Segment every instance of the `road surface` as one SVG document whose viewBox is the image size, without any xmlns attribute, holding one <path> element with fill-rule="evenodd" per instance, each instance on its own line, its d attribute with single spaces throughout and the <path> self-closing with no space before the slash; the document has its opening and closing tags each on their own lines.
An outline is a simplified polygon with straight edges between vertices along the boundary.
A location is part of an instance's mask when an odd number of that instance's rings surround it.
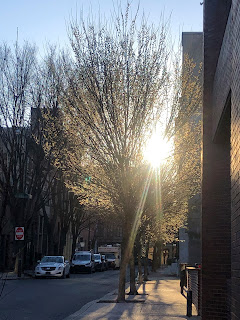
<svg viewBox="0 0 240 320">
<path fill-rule="evenodd" d="M 115 270 L 109 270 L 104 272 L 98 272 L 91 274 L 72 274 L 70 279 L 37 279 L 15 280 L 7 280 L 0 299 L 0 320 L 61 320 L 78 310 L 87 303 L 91 301 L 99 298 L 111 291 L 117 289 L 118 285 L 118 281 L 119 271 Z M 2 290 L 3 281 L 0 279 L 0 294 Z"/>
</svg>

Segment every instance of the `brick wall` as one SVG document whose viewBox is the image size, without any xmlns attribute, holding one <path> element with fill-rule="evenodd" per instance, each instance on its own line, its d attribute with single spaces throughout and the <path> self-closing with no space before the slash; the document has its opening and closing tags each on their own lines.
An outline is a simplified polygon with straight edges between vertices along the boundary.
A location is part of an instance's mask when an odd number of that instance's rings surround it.
<svg viewBox="0 0 240 320">
<path fill-rule="evenodd" d="M 229 311 L 229 281 L 231 274 L 231 202 L 230 191 L 231 187 L 230 172 L 230 105 L 223 102 L 225 113 L 220 116 L 221 120 L 219 129 L 224 132 L 219 138 L 217 142 L 213 140 L 213 127 L 215 115 L 213 101 L 213 88 L 216 69 L 230 9 L 231 1 L 225 0 L 205 0 L 204 5 L 204 83 L 203 106 L 203 159 L 202 168 L 203 172 L 202 181 L 202 320 L 228 319 Z"/>
<path fill-rule="evenodd" d="M 230 12 L 228 20 L 225 31 L 217 66 L 214 78 L 213 89 L 213 138 L 218 134 L 218 128 L 220 124 L 220 120 L 225 107 L 226 101 L 230 91 L 231 83 L 231 73 L 232 69 L 231 65 L 232 49 L 232 15 L 230 10 Z"/>
<path fill-rule="evenodd" d="M 240 319 L 240 4 L 238 0 L 234 0 L 232 6 L 233 22 L 232 35 L 233 39 L 232 41 L 233 45 L 232 58 L 232 82 L 231 89 L 232 103 L 231 126 L 231 168 L 232 190 L 232 197 L 231 201 L 232 205 L 232 282 L 232 306 L 231 311 L 233 320 Z"/>
<path fill-rule="evenodd" d="M 228 1 L 222 0 L 205 0 L 205 33 L 204 37 L 205 43 L 204 57 L 205 61 L 204 90 L 204 98 L 203 171 L 203 237 L 202 241 L 203 259 L 202 300 L 203 306 L 203 319 L 230 319 L 235 320 L 240 319 L 240 4 L 239 0 Z M 231 1 L 232 5 L 226 29 L 226 19 Z M 215 140 L 211 139 L 211 129 L 215 136 Z M 216 271 L 214 276 L 214 258 L 217 259 L 215 265 Z M 217 258 L 216 252 L 222 260 L 222 265 Z M 218 247 L 217 251 L 213 248 L 215 243 Z M 230 198 L 228 191 L 230 179 Z M 230 143 L 229 142 L 229 129 L 231 134 Z M 231 238 L 231 247 L 228 245 Z M 218 11 L 218 16 L 216 19 L 216 11 Z M 213 244 L 207 244 L 208 240 Z M 229 254 L 231 259 L 229 262 Z M 231 273 L 229 268 L 231 265 Z"/>
</svg>

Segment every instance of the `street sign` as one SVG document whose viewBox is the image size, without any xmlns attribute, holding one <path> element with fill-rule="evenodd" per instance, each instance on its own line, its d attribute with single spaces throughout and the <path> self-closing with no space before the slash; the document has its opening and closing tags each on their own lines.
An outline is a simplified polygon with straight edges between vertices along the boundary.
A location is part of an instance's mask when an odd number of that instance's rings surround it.
<svg viewBox="0 0 240 320">
<path fill-rule="evenodd" d="M 24 240 L 24 227 L 15 227 L 15 240 Z"/>
</svg>

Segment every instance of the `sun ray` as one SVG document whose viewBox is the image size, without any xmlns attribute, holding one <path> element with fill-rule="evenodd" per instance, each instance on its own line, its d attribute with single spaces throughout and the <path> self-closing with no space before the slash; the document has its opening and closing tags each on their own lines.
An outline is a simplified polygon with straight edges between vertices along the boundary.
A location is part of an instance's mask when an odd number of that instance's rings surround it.
<svg viewBox="0 0 240 320">
<path fill-rule="evenodd" d="M 142 215 L 148 192 L 150 184 L 152 177 L 153 171 L 153 167 L 149 166 L 148 174 L 144 186 L 140 201 L 136 212 L 135 219 L 132 226 L 130 235 L 126 250 L 125 252 L 124 259 L 128 260 L 127 256 L 128 257 L 129 257 L 132 251 L 137 233 L 140 225 Z"/>
<path fill-rule="evenodd" d="M 162 211 L 162 198 L 161 181 L 161 167 L 159 167 L 155 169 L 155 183 L 156 201 L 156 209 L 157 219 L 160 220 L 162 219 L 163 212 Z"/>
<path fill-rule="evenodd" d="M 152 179 L 153 169 L 154 168 L 150 167 L 148 173 L 148 174 L 144 187 L 139 205 L 135 216 L 135 220 L 133 225 L 130 239 L 134 239 L 134 242 L 139 227 L 142 215 L 143 209 L 144 211 L 144 206 L 146 202 L 146 200 L 148 193 L 151 180 Z"/>
</svg>

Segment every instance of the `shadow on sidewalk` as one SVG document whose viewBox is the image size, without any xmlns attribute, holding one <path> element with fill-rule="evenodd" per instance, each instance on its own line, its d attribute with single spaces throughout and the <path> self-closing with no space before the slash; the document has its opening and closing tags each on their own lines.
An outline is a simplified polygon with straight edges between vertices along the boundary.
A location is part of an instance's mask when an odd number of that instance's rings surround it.
<svg viewBox="0 0 240 320">
<path fill-rule="evenodd" d="M 150 280 L 137 286 L 139 294 L 136 298 L 135 304 L 133 301 L 129 302 L 117 303 L 112 301 L 112 303 L 104 303 L 106 302 L 92 304 L 91 306 L 82 313 L 80 317 L 70 318 L 73 320 L 83 319 L 84 320 L 150 320 L 190 319 L 186 316 L 187 310 L 187 303 L 185 297 L 181 296 L 179 281 L 178 277 L 167 277 L 162 275 L 160 271 L 156 273 L 149 275 Z M 193 313 L 192 320 L 200 319 L 193 307 Z M 139 297 L 144 296 L 145 302 L 137 303 L 136 302 Z"/>
</svg>

